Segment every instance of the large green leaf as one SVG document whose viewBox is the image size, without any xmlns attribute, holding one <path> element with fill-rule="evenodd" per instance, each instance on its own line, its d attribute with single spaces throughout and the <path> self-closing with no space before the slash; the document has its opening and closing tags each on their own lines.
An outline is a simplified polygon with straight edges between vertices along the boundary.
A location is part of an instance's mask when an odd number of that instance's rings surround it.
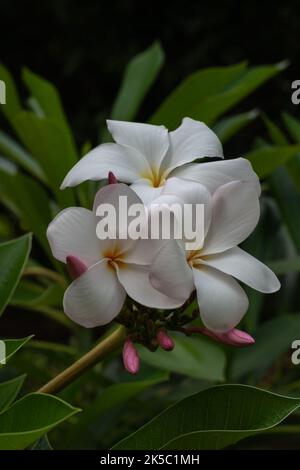
<svg viewBox="0 0 300 470">
<path fill-rule="evenodd" d="M 19 172 L 12 172 L 0 168 L 0 194 L 3 199 L 4 204 L 13 210 L 20 219 L 21 223 L 29 230 L 33 232 L 47 253 L 50 253 L 49 245 L 46 236 L 47 227 L 52 218 L 48 194 L 35 180 L 30 177 Z"/>
<path fill-rule="evenodd" d="M 256 149 L 248 154 L 247 157 L 251 163 L 255 172 L 257 173 L 259 177 L 264 177 L 269 175 L 273 172 L 280 166 L 288 162 L 296 153 L 300 151 L 300 145 L 283 145 L 281 146 L 268 146 Z"/>
<path fill-rule="evenodd" d="M 20 146 L 19 143 L 4 133 L 5 132 L 0 131 L 0 150 L 4 155 L 18 164 L 24 169 L 40 180 L 44 182 L 47 180 L 39 164 L 27 153 L 25 149 Z"/>
<path fill-rule="evenodd" d="M 111 117 L 112 119 L 129 121 L 134 119 L 141 104 L 145 96 L 155 80 L 164 62 L 164 53 L 159 42 L 156 42 L 143 52 L 134 57 L 129 63 L 126 68 L 122 83 L 111 113 Z"/>
<path fill-rule="evenodd" d="M 10 301 L 10 304 L 16 306 L 25 306 L 29 308 L 33 306 L 44 305 L 52 306 L 57 305 L 62 306 L 62 300 L 65 289 L 61 285 L 57 284 L 51 284 L 46 287 L 31 281 L 25 280 L 21 280 L 18 285 Z"/>
<path fill-rule="evenodd" d="M 66 205 L 68 206 L 75 205 L 75 199 L 72 190 L 61 191 L 60 186 L 64 177 L 77 160 L 72 144 L 68 136 L 57 122 L 51 118 L 40 118 L 31 112 L 23 111 L 16 118 L 16 126 L 19 136 L 26 147 L 41 166 L 54 193 L 62 206 Z"/>
<path fill-rule="evenodd" d="M 18 394 L 23 384 L 24 380 L 26 376 L 22 374 L 22 376 L 17 377 L 8 381 L 0 383 L 0 413 L 10 406 L 10 404 L 14 401 Z"/>
<path fill-rule="evenodd" d="M 169 378 L 167 373 L 159 373 L 154 376 L 147 379 L 115 384 L 109 386 L 99 394 L 92 404 L 83 411 L 78 417 L 77 423 L 73 430 L 70 431 L 67 437 L 67 448 L 78 448 L 78 447 L 82 441 L 82 435 L 86 433 L 89 427 L 101 419 L 101 416 L 120 405 L 125 403 L 134 397 L 157 384 L 165 381 Z"/>
<path fill-rule="evenodd" d="M 213 124 L 216 119 L 235 105 L 273 76 L 283 69 L 287 65 L 282 63 L 273 65 L 261 66 L 246 69 L 246 63 L 233 66 L 213 68 L 202 70 L 187 78 L 179 87 L 175 89 L 158 110 L 151 119 L 151 122 L 158 124 L 165 124 L 169 129 L 173 129 L 177 127 L 183 117 L 188 116 L 195 119 L 204 121 L 209 125 Z"/>
<path fill-rule="evenodd" d="M 1 414 L 0 425 L 0 450 L 19 450 L 24 449 L 33 443 L 51 429 L 81 410 L 73 407 L 62 400 L 53 396 L 44 394 L 32 393 L 14 403 L 11 407 Z"/>
<path fill-rule="evenodd" d="M 264 323 L 257 328 L 254 335 L 256 342 L 251 348 L 247 348 L 236 353 L 231 366 L 231 371 L 230 375 L 232 380 L 239 380 L 246 375 L 254 372 L 256 377 L 261 376 L 272 364 L 279 356 L 285 352 L 290 352 L 292 342 L 295 338 L 296 332 L 300 330 L 300 318 L 299 314 L 291 315 L 286 314 L 270 320 Z"/>
<path fill-rule="evenodd" d="M 0 245 L 0 315 L 1 315 L 9 301 L 16 287 L 28 258 L 31 246 L 31 235 L 26 235 L 17 239 L 4 243 Z"/>
<path fill-rule="evenodd" d="M 299 254 L 300 252 L 300 234 L 299 225 L 300 203 L 300 195 L 298 192 L 294 182 L 291 178 L 286 168 L 282 167 L 276 170 L 269 178 L 269 182 L 271 187 L 272 193 L 279 207 L 283 221 L 285 222 L 290 235 Z"/>
<path fill-rule="evenodd" d="M 41 108 L 45 116 L 51 118 L 59 124 L 72 150 L 68 158 L 73 158 L 73 164 L 75 164 L 77 160 L 77 153 L 74 142 L 72 133 L 61 102 L 58 91 L 53 84 L 26 68 L 25 67 L 22 74 L 23 80 L 34 98 L 35 97 Z"/>
<path fill-rule="evenodd" d="M 4 106 L 0 106 L 0 109 L 13 126 L 15 115 L 22 110 L 21 102 L 20 101 L 14 81 L 8 69 L 2 64 L 0 64 L 0 79 L 4 81 L 6 86 L 6 103 Z"/>
<path fill-rule="evenodd" d="M 168 352 L 161 350 L 157 350 L 154 354 L 143 347 L 139 348 L 140 355 L 143 361 L 157 368 L 186 375 L 191 377 L 214 381 L 220 381 L 224 380 L 226 360 L 225 354 L 220 346 L 209 339 L 204 337 L 188 337 L 178 334 L 174 334 L 175 346 L 174 350 Z"/>
<path fill-rule="evenodd" d="M 256 388 L 239 385 L 223 385 L 208 389 L 184 399 L 169 408 L 131 435 L 114 446 L 113 450 L 136 450 L 140 449 L 145 450 L 171 449 L 184 450 L 221 449 L 258 432 L 272 428 L 282 421 L 300 405 L 300 399 L 282 396 Z"/>
<path fill-rule="evenodd" d="M 6 362 L 21 348 L 34 336 L 32 335 L 19 339 L 8 339 L 4 340 L 5 345 L 6 349 Z"/>
<path fill-rule="evenodd" d="M 253 110 L 251 111 L 227 117 L 221 120 L 214 126 L 214 130 L 220 139 L 223 144 L 226 142 L 242 129 L 250 123 L 257 118 L 258 114 L 259 114 L 257 110 Z"/>
</svg>

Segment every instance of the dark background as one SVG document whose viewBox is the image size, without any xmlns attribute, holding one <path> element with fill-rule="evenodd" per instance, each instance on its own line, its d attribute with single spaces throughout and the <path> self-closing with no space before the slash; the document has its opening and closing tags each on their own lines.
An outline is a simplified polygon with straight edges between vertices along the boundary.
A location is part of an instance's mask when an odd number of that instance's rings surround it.
<svg viewBox="0 0 300 470">
<path fill-rule="evenodd" d="M 284 73 L 269 82 L 246 102 L 246 108 L 257 107 L 271 114 L 275 122 L 281 110 L 285 109 L 297 115 L 298 109 L 290 104 L 290 83 L 300 77 L 297 66 L 300 61 L 300 1 L 277 2 L 246 0 L 241 2 L 229 0 L 217 3 L 212 1 L 169 1 L 75 0 L 28 1 L 0 0 L 0 60 L 11 69 L 15 77 L 19 77 L 21 68 L 25 65 L 55 83 L 59 90 L 79 143 L 96 135 L 98 125 L 108 113 L 118 88 L 126 64 L 134 55 L 147 47 L 156 39 L 160 40 L 166 52 L 166 63 L 159 79 L 147 99 L 138 118 L 143 121 L 181 79 L 197 69 L 208 66 L 232 64 L 247 59 L 252 64 L 268 63 L 289 59 L 292 64 Z"/>
</svg>

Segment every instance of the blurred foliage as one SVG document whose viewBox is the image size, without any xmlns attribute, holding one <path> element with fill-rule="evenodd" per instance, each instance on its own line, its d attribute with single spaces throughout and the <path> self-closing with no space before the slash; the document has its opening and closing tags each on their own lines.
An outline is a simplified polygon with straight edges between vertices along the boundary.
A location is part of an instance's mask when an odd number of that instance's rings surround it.
<svg viewBox="0 0 300 470">
<path fill-rule="evenodd" d="M 11 270 L 1 272 L 1 285 L 8 286 L 1 291 L 1 307 L 10 304 L 1 320 L 2 336 L 23 337 L 34 334 L 35 339 L 8 340 L 7 344 L 12 356 L 9 365 L 0 369 L 1 386 L 7 389 L 5 419 L 0 427 L 0 446 L 11 445 L 26 447 L 36 441 L 35 448 L 49 448 L 50 444 L 44 435 L 51 427 L 50 442 L 54 448 L 109 448 L 162 411 L 169 414 L 178 408 L 173 422 L 174 441 L 185 448 L 193 444 L 177 435 L 176 416 L 186 413 L 181 407 L 196 407 L 200 412 L 194 416 L 194 429 L 190 428 L 188 419 L 186 433 L 213 429 L 215 412 L 208 410 L 212 419 L 205 429 L 199 428 L 207 397 L 216 390 L 225 390 L 219 396 L 226 401 L 226 386 L 202 392 L 214 384 L 234 380 L 284 393 L 290 390 L 299 395 L 300 370 L 290 362 L 290 343 L 300 329 L 297 313 L 299 309 L 300 229 L 299 224 L 300 194 L 300 121 L 285 112 L 280 128 L 268 116 L 259 113 L 254 91 L 286 69 L 287 63 L 253 66 L 241 61 L 235 65 L 201 69 L 184 78 L 161 103 L 149 110 L 150 121 L 174 128 L 185 115 L 204 120 L 216 131 L 225 146 L 225 156 L 233 140 L 247 129 L 255 136 L 257 121 L 265 130 L 250 148 L 243 144 L 235 147 L 235 154 L 246 154 L 262 180 L 261 220 L 256 230 L 244 244 L 244 248 L 280 273 L 282 290 L 269 298 L 248 288 L 250 307 L 242 325 L 257 338 L 257 345 L 242 351 L 222 346 L 206 338 L 177 338 L 174 352 L 142 352 L 143 364 L 138 377 L 131 377 L 123 370 L 117 353 L 92 369 L 60 393 L 63 402 L 50 396 L 49 403 L 38 394 L 30 394 L 13 403 L 23 382 L 23 373 L 29 374 L 21 393 L 32 392 L 91 348 L 97 338 L 104 333 L 103 329 L 86 330 L 71 323 L 61 310 L 63 293 L 68 281 L 64 268 L 52 258 L 45 235 L 47 225 L 59 210 L 70 205 L 91 206 L 95 183 L 85 183 L 79 187 L 61 192 L 59 187 L 66 173 L 90 146 L 98 142 L 91 134 L 81 135 L 85 150 L 79 149 L 58 93 L 53 84 L 27 68 L 21 73 L 22 93 L 5 65 L 0 66 L 0 78 L 7 82 L 7 105 L 0 107 L 6 120 L 0 132 L 0 158 L 1 231 L 0 260 L 11 263 Z M 226 440 L 223 434 L 215 437 L 222 446 L 231 444 L 259 429 L 268 430 L 298 407 L 298 401 L 251 388 L 232 388 L 233 403 L 219 407 L 227 413 L 218 417 L 228 425 L 232 439 Z M 163 70 L 164 54 L 161 44 L 156 42 L 130 60 L 114 102 L 110 103 L 111 113 L 104 106 L 97 111 L 103 116 L 118 119 L 134 119 L 141 114 L 147 95 Z M 24 406 L 27 416 L 33 406 L 41 406 L 42 412 L 30 429 L 16 421 L 15 433 L 32 436 L 28 439 L 1 441 L 6 426 Z M 9 243 L 5 241 L 29 231 L 33 233 L 33 247 L 28 260 L 28 235 Z M 57 428 L 56 424 L 78 411 L 69 405 L 68 401 L 84 410 Z M 109 139 L 101 119 L 97 128 L 103 140 Z M 255 413 L 257 400 L 267 404 Z M 142 443 L 147 437 L 147 433 L 137 431 Z M 51 423 L 46 412 L 48 406 L 53 410 Z M 245 414 L 235 404 L 246 403 Z M 241 113 L 237 107 L 243 100 L 245 109 Z M 199 437 L 204 447 L 213 444 Z M 7 250 L 15 244 L 12 257 Z M 164 414 L 155 420 L 162 422 Z M 166 411 L 167 406 L 179 403 Z M 194 392 L 194 397 L 184 398 Z"/>
</svg>

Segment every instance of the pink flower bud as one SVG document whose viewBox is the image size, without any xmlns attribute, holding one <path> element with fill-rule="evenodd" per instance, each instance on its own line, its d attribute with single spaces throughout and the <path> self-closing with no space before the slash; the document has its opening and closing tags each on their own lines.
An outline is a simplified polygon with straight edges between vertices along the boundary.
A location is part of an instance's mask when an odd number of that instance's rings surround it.
<svg viewBox="0 0 300 470">
<path fill-rule="evenodd" d="M 70 255 L 66 257 L 66 258 L 67 267 L 69 274 L 72 279 L 75 279 L 82 275 L 87 269 L 87 265 L 77 257 L 72 255 Z"/>
<path fill-rule="evenodd" d="M 108 176 L 108 184 L 117 184 L 118 182 L 117 178 L 116 177 L 113 172 L 109 171 Z"/>
<path fill-rule="evenodd" d="M 127 371 L 132 374 L 137 374 L 139 370 L 140 364 L 140 359 L 137 351 L 133 343 L 130 338 L 127 338 L 124 344 L 123 349 L 123 360 L 124 366 Z"/>
<path fill-rule="evenodd" d="M 166 351 L 170 351 L 174 349 L 175 345 L 174 341 L 172 339 L 164 330 L 160 330 L 157 335 L 157 340 L 161 348 L 165 350 Z"/>
<path fill-rule="evenodd" d="M 202 328 L 202 333 L 214 339 L 219 342 L 233 346 L 238 347 L 243 347 L 248 346 L 255 343 L 254 338 L 247 333 L 238 329 L 234 328 L 223 333 L 213 332 L 206 328 Z"/>
</svg>

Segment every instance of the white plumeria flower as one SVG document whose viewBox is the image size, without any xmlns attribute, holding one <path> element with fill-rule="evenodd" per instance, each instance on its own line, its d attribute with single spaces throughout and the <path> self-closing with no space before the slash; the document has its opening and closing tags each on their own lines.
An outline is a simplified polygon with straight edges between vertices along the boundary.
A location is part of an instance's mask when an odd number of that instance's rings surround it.
<svg viewBox="0 0 300 470">
<path fill-rule="evenodd" d="M 100 145 L 91 151 L 84 157 L 69 171 L 62 184 L 61 189 L 77 185 L 86 180 L 100 180 L 105 179 L 110 169 L 120 181 L 132 184 L 132 188 L 146 204 L 161 194 L 164 185 L 168 178 L 175 176 L 203 184 L 212 194 L 219 186 L 234 180 L 249 181 L 260 195 L 260 186 L 258 178 L 254 172 L 249 161 L 243 158 L 203 163 L 190 163 L 199 158 L 208 157 L 216 157 L 223 158 L 223 152 L 221 143 L 216 134 L 203 123 L 189 118 L 184 118 L 181 125 L 174 131 L 170 132 L 163 126 L 107 120 L 107 126 L 116 143 L 108 143 Z"/>
<path fill-rule="evenodd" d="M 167 309 L 179 307 L 186 300 L 164 295 L 153 287 L 149 279 L 149 271 L 151 263 L 161 245 L 159 240 L 133 240 L 129 239 L 105 240 L 98 239 L 96 235 L 96 227 L 97 223 L 96 210 L 100 203 L 112 204 L 118 212 L 119 196 L 127 196 L 128 207 L 132 204 L 141 204 L 139 197 L 127 186 L 123 184 L 114 184 L 103 187 L 96 195 L 93 211 L 82 208 L 74 207 L 66 209 L 59 213 L 49 226 L 47 231 L 47 235 L 54 258 L 66 263 L 68 257 L 73 257 L 88 268 L 76 279 L 72 283 L 65 292 L 63 303 L 65 313 L 75 322 L 86 327 L 93 327 L 106 324 L 113 320 L 119 313 L 124 303 L 127 294 L 133 299 L 143 305 L 154 308 Z"/>
<path fill-rule="evenodd" d="M 154 286 L 166 295 L 176 291 L 178 295 L 188 298 L 193 290 L 196 289 L 200 313 L 202 321 L 209 330 L 217 332 L 225 332 L 235 327 L 241 320 L 248 308 L 248 299 L 243 289 L 234 278 L 263 293 L 271 293 L 277 291 L 280 287 L 280 283 L 274 273 L 266 266 L 249 254 L 237 246 L 247 238 L 258 223 L 260 212 L 259 199 L 251 184 L 239 181 L 234 181 L 219 187 L 212 196 L 203 185 L 191 182 L 187 186 L 175 177 L 168 181 L 164 189 L 164 195 L 173 195 L 185 202 L 192 202 L 205 205 L 204 229 L 205 235 L 203 244 L 193 251 L 186 251 L 181 242 L 174 240 L 164 246 L 159 252 L 151 268 L 150 279 Z"/>
</svg>

